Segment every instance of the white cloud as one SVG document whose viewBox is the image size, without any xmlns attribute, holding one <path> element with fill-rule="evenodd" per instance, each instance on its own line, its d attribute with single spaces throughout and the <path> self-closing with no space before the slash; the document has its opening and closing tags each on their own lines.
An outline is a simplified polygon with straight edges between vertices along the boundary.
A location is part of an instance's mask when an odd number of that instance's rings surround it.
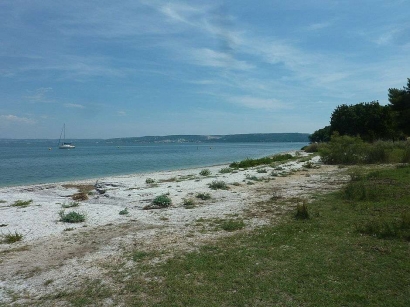
<svg viewBox="0 0 410 307">
<path fill-rule="evenodd" d="M 232 103 L 241 105 L 249 108 L 256 109 L 276 110 L 279 109 L 288 109 L 291 107 L 287 105 L 286 105 L 278 100 L 276 99 L 267 99 L 259 98 L 248 96 L 240 96 L 236 97 L 231 97 L 227 100 Z"/>
<path fill-rule="evenodd" d="M 213 67 L 226 68 L 238 70 L 249 70 L 253 68 L 253 66 L 249 64 L 245 61 L 238 60 L 234 58 L 232 54 L 225 52 L 220 52 L 206 48 L 199 49 L 191 49 L 191 57 L 192 63 L 197 65 Z"/>
<path fill-rule="evenodd" d="M 51 92 L 53 88 L 49 87 L 42 87 L 30 92 L 29 91 L 29 95 L 22 97 L 32 102 L 46 102 L 48 103 L 53 101 L 47 98 L 47 94 Z"/>
<path fill-rule="evenodd" d="M 1 120 L 4 120 L 5 122 L 14 123 L 32 124 L 35 124 L 36 122 L 35 120 L 23 117 L 19 117 L 14 115 L 0 115 Z"/>
<path fill-rule="evenodd" d="M 117 111 L 117 114 L 120 116 L 125 116 L 128 114 L 124 111 Z"/>
<path fill-rule="evenodd" d="M 85 106 L 84 106 L 80 104 L 69 103 L 65 103 L 64 106 L 68 108 L 74 108 L 81 109 L 85 109 Z"/>
</svg>

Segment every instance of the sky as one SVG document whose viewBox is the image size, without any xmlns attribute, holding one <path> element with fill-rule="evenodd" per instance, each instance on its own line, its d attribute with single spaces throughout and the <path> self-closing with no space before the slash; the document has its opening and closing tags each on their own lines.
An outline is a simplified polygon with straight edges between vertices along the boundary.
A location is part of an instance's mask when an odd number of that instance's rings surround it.
<svg viewBox="0 0 410 307">
<path fill-rule="evenodd" d="M 58 138 L 65 122 L 67 138 L 106 138 L 180 134 L 200 134 L 205 135 L 251 133 L 311 133 L 329 124 L 331 114 L 338 105 L 377 101 L 384 105 L 388 104 L 388 88 L 403 88 L 410 76 L 410 0 L 240 0 L 224 1 L 92 0 L 0 0 L 0 138 Z"/>
</svg>

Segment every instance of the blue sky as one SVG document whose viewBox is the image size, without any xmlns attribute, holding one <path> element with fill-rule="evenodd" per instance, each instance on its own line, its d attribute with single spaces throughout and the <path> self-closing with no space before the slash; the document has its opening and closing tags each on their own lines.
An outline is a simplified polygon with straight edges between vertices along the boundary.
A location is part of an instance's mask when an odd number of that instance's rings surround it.
<svg viewBox="0 0 410 307">
<path fill-rule="evenodd" d="M 379 100 L 380 104 L 387 104 L 387 89 L 393 87 L 402 88 L 410 75 L 410 2 L 406 0 L 332 0 L 182 1 L 130 0 L 116 1 L 1 0 L 0 5 L 0 138 L 58 138 L 62 125 L 66 123 L 68 138 L 102 138 L 180 134 L 222 134 L 288 132 L 312 132 L 328 124 L 332 112 L 337 105 Z"/>
</svg>

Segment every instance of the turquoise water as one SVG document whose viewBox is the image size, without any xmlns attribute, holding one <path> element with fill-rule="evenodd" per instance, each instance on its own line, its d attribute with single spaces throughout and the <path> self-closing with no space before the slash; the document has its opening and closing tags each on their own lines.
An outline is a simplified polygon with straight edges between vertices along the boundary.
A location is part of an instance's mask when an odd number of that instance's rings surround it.
<svg viewBox="0 0 410 307">
<path fill-rule="evenodd" d="M 73 141 L 77 148 L 70 150 L 61 150 L 56 147 L 57 140 L 0 140 L 0 186 L 11 186 L 95 178 L 107 176 L 179 169 L 195 167 L 202 167 L 233 162 L 248 158 L 257 158 L 282 152 L 301 149 L 306 143 L 205 143 L 163 144 L 144 144 L 121 146 L 106 143 L 102 140 L 79 140 Z"/>
</svg>

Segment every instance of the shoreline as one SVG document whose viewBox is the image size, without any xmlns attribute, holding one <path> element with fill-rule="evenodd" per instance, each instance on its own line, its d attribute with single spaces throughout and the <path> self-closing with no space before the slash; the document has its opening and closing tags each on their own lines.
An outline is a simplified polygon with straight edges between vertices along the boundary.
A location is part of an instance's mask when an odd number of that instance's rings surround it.
<svg viewBox="0 0 410 307">
<path fill-rule="evenodd" d="M 247 157 L 256 158 L 276 154 L 282 152 L 299 150 L 303 146 L 299 143 L 277 143 L 259 144 L 254 149 L 249 143 L 239 147 L 228 144 L 219 144 L 218 150 L 206 150 L 208 145 L 201 150 L 197 151 L 197 146 L 190 146 L 187 150 L 184 146 L 172 145 L 170 149 L 166 146 L 160 146 L 153 151 L 141 148 L 120 150 L 111 146 L 98 149 L 90 146 L 74 150 L 53 152 L 35 150 L 31 152 L 32 148 L 26 148 L 23 155 L 15 159 L 11 158 L 14 154 L 15 148 L 5 148 L 5 159 L 0 166 L 5 171 L 0 182 L 0 188 L 42 184 L 70 181 L 88 180 L 101 177 L 130 175 L 155 172 L 167 170 L 175 170 L 189 168 L 209 167 L 211 166 L 231 163 L 238 160 L 242 160 Z M 31 164 L 30 157 L 37 159 Z M 166 154 L 172 149 L 172 155 Z"/>
<path fill-rule="evenodd" d="M 229 232 L 214 229 L 217 222 L 228 219 L 242 219 L 248 231 L 271 223 L 295 205 L 266 208 L 258 204 L 269 201 L 273 196 L 288 199 L 306 197 L 318 189 L 333 190 L 335 185 L 329 174 L 340 171 L 336 166 L 322 166 L 317 156 L 310 159 L 309 169 L 305 167 L 306 161 L 293 161 L 238 170 L 228 173 L 218 172 L 228 164 L 178 170 L 98 178 L 98 188 L 105 193 L 98 193 L 94 188 L 97 179 L 0 188 L 0 234 L 23 234 L 22 241 L 11 244 L 0 244 L 0 270 L 5 274 L 0 279 L 0 302 L 10 302 L 10 294 L 23 290 L 33 296 L 46 295 L 55 291 L 70 289 L 88 278 L 102 278 L 103 269 L 98 269 L 99 263 L 121 259 L 121 254 L 136 248 L 155 251 L 161 250 L 192 249 L 204 242 L 223 236 L 230 236 Z M 84 185 L 94 187 L 87 200 L 78 201 L 79 206 L 66 209 L 62 207 L 75 201 L 71 198 Z M 79 223 L 63 223 L 58 215 L 61 210 L 78 212 L 85 215 L 86 221 Z M 154 198 L 167 193 L 173 202 L 169 208 L 145 210 Z M 216 180 L 226 182 L 228 189 L 213 190 L 208 185 Z M 27 207 L 16 207 L 12 205 L 19 200 L 33 200 Z M 205 201 L 196 197 L 198 193 L 209 194 L 211 198 Z M 184 205 L 185 199 L 192 199 L 195 205 L 190 208 Z M 212 173 L 208 176 L 201 176 L 200 171 L 206 168 Z M 53 279 L 53 285 L 45 287 L 44 282 Z M 155 183 L 146 183 L 147 178 L 153 179 Z M 126 208 L 128 212 L 123 215 L 119 213 Z M 303 158 L 309 155 L 303 152 Z M 32 275 L 33 270 L 39 272 Z"/>
</svg>

